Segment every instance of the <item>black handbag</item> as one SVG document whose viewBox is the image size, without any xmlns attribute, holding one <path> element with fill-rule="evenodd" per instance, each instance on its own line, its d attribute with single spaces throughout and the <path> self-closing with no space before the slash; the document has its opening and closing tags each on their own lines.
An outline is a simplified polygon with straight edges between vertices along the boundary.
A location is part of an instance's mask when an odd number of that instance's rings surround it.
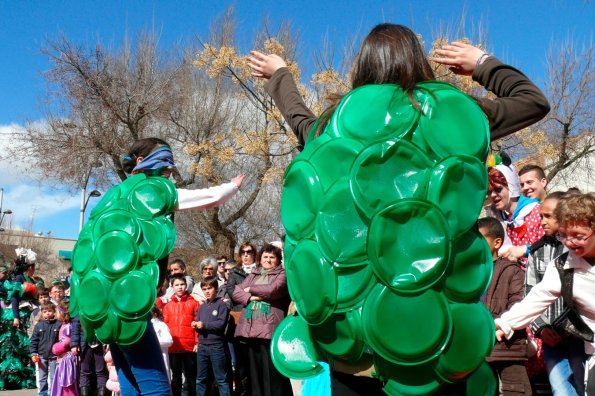
<svg viewBox="0 0 595 396">
<path fill-rule="evenodd" d="M 594 333 L 587 324 L 583 321 L 574 304 L 573 297 L 573 283 L 574 269 L 563 270 L 563 266 L 568 256 L 568 251 L 555 260 L 555 265 L 560 277 L 561 285 L 561 293 L 565 303 L 565 307 L 562 313 L 553 320 L 552 326 L 560 336 L 565 337 L 570 336 L 590 342 L 594 342 Z"/>
</svg>

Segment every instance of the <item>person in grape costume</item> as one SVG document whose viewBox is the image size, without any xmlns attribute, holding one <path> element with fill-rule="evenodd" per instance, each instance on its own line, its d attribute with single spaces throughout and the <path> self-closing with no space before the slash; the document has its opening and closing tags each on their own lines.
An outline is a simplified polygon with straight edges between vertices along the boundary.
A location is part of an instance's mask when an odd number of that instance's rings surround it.
<svg viewBox="0 0 595 396">
<path fill-rule="evenodd" d="M 364 40 L 352 66 L 350 77 L 352 90 L 342 97 L 337 97 L 319 119 L 307 108 L 282 57 L 253 51 L 248 61 L 255 77 L 269 80 L 264 85 L 304 149 L 286 170 L 281 207 L 282 220 L 286 231 L 285 258 L 290 295 L 297 305 L 298 316 L 288 316 L 276 330 L 272 344 L 272 358 L 279 371 L 293 378 L 309 378 L 322 371 L 317 359 L 330 362 L 332 394 L 349 395 L 370 394 L 380 389 L 389 394 L 436 394 L 444 383 L 456 383 L 468 379 L 474 394 L 488 394 L 487 381 L 474 381 L 472 372 L 486 373 L 485 358 L 493 347 L 491 316 L 478 300 L 489 282 L 492 265 L 488 249 L 474 226 L 487 191 L 486 159 L 490 140 L 504 137 L 542 119 L 550 108 L 542 92 L 519 71 L 471 45 L 456 41 L 437 50 L 434 61 L 447 65 L 454 73 L 471 77 L 497 96 L 496 100 L 470 98 L 448 84 L 437 81 L 416 34 L 404 26 L 386 23 L 374 27 Z"/>
<path fill-rule="evenodd" d="M 33 305 L 26 302 L 34 299 L 37 289 L 33 280 L 27 274 L 27 270 L 35 266 L 36 254 L 29 249 L 19 248 L 16 250 L 17 258 L 9 269 L 9 264 L 0 265 L 0 376 L 0 390 L 9 389 L 35 388 L 35 371 L 30 362 L 28 351 L 29 339 L 27 335 L 27 328 Z"/>
<path fill-rule="evenodd" d="M 73 315 L 78 315 L 88 340 L 95 336 L 102 342 L 109 344 L 112 357 L 117 369 L 122 395 L 171 395 L 169 381 L 158 339 L 152 326 L 146 326 L 157 295 L 156 291 L 167 271 L 167 259 L 175 243 L 176 236 L 173 221 L 173 211 L 180 210 L 213 208 L 227 202 L 240 188 L 245 176 L 236 176 L 231 182 L 205 189 L 178 189 L 168 179 L 175 165 L 171 149 L 165 141 L 157 138 L 144 138 L 135 142 L 122 162 L 124 171 L 130 175 L 127 179 L 107 192 L 102 200 L 92 211 L 89 220 L 81 231 L 73 253 L 73 272 L 71 284 L 70 310 Z"/>
</svg>

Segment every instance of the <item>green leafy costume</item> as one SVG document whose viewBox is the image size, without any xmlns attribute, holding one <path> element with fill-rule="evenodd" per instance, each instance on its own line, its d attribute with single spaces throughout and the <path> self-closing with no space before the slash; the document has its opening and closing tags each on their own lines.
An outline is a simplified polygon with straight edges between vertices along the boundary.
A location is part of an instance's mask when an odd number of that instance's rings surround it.
<svg viewBox="0 0 595 396">
<path fill-rule="evenodd" d="M 489 130 L 485 115 L 473 99 L 446 83 L 432 81 L 417 84 L 412 100 L 396 85 L 366 85 L 353 90 L 344 97 L 320 135 L 313 139 L 314 127 L 304 149 L 285 171 L 281 211 L 283 224 L 286 230 L 285 261 L 289 290 L 299 315 L 287 317 L 276 330 L 272 344 L 272 358 L 279 371 L 292 378 L 310 378 L 321 371 L 318 360 L 327 361 L 331 366 L 354 367 L 373 365 L 373 374 L 385 382 L 385 392 L 393 396 L 437 393 L 443 383 L 454 383 L 467 378 L 480 367 L 477 374 L 490 373 L 483 365 L 493 346 L 494 326 L 491 315 L 479 300 L 489 283 L 492 267 L 490 250 L 475 226 L 487 191 L 486 157 L 489 143 Z M 494 382 L 473 380 L 470 394 L 481 394 Z"/>
<path fill-rule="evenodd" d="M 12 297 L 15 293 L 19 296 L 19 300 L 32 298 L 30 296 L 23 294 L 23 285 L 18 282 L 12 282 L 5 280 L 0 286 L 0 300 L 4 301 L 7 307 L 0 310 L 0 390 L 30 388 L 35 388 L 35 371 L 31 363 L 29 351 L 29 339 L 27 335 L 27 327 L 31 310 L 29 305 L 25 304 L 19 309 L 20 327 L 17 329 L 13 327 L 13 322 L 14 316 L 12 307 L 8 306 L 11 302 Z"/>
</svg>

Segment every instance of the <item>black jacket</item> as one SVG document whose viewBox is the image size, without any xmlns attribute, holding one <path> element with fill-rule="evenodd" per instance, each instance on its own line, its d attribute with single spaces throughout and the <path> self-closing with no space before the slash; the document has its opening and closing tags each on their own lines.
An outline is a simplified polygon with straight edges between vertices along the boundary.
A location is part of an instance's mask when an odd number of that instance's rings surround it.
<svg viewBox="0 0 595 396">
<path fill-rule="evenodd" d="M 241 304 L 235 304 L 231 298 L 233 294 L 236 285 L 241 284 L 247 276 L 247 273 L 243 270 L 241 265 L 232 268 L 229 273 L 228 280 L 226 285 L 227 293 L 230 297 L 231 309 L 234 311 L 241 311 L 244 306 Z"/>
<path fill-rule="evenodd" d="M 47 320 L 42 319 L 36 324 L 31 336 L 29 349 L 30 353 L 34 355 L 36 354 L 41 357 L 47 359 L 54 357 L 56 356 L 51 352 L 53 344 L 57 342 L 59 338 L 59 331 L 61 326 L 61 322 L 55 319 Z"/>
</svg>

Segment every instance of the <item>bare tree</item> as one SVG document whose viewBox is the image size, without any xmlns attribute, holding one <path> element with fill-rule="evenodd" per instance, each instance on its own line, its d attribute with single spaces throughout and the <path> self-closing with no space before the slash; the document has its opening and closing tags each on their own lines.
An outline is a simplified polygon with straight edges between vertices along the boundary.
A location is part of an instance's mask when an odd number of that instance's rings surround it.
<svg viewBox="0 0 595 396">
<path fill-rule="evenodd" d="M 41 52 L 48 57 L 51 67 L 45 74 L 48 85 L 48 92 L 46 100 L 46 115 L 47 125 L 29 124 L 22 149 L 36 160 L 45 177 L 76 186 L 83 185 L 91 168 L 96 168 L 99 162 L 104 166 L 93 173 L 98 184 L 105 186 L 126 178 L 121 165 L 121 153 L 134 141 L 149 135 L 163 136 L 166 132 L 163 121 L 175 100 L 173 88 L 180 70 L 180 61 L 164 55 L 158 48 L 158 41 L 153 33 L 140 33 L 133 47 L 128 37 L 122 47 L 114 51 L 98 42 L 93 48 L 78 45 L 64 36 L 48 42 Z"/>
<path fill-rule="evenodd" d="M 575 43 L 568 41 L 561 45 L 551 46 L 548 56 L 548 78 L 546 92 L 551 104 L 551 111 L 540 127 L 544 132 L 547 151 L 544 153 L 549 156 L 551 161 L 547 166 L 547 176 L 550 181 L 579 160 L 592 156 L 595 151 L 595 119 L 594 115 L 595 103 L 595 73 L 593 61 L 594 49 L 591 43 L 588 48 L 579 49 Z"/>
<path fill-rule="evenodd" d="M 63 36 L 49 42 L 42 50 L 52 66 L 46 74 L 48 85 L 46 116 L 47 125 L 29 124 L 21 150 L 37 160 L 43 177 L 72 185 L 74 190 L 85 184 L 92 168 L 95 185 L 106 188 L 126 178 L 120 159 L 129 145 L 140 138 L 151 136 L 162 137 L 172 145 L 178 165 L 174 177 L 177 186 L 191 188 L 213 186 L 243 173 L 249 176 L 241 193 L 226 205 L 212 210 L 178 214 L 176 218 L 181 243 L 226 254 L 232 254 L 238 238 L 250 238 L 259 240 L 278 239 L 280 235 L 279 200 L 283 170 L 295 152 L 297 142 L 263 90 L 262 82 L 250 80 L 248 69 L 237 48 L 232 9 L 214 23 L 211 36 L 201 44 L 199 57 L 196 50 L 187 48 L 167 53 L 159 48 L 157 39 L 153 33 L 142 33 L 133 41 L 126 39 L 122 47 L 114 50 L 99 43 L 92 47 L 82 46 Z M 268 48 L 281 48 L 288 57 L 294 47 L 288 25 L 284 25 L 274 31 L 265 29 L 255 40 Z M 270 34 L 278 35 L 280 41 L 271 38 Z"/>
</svg>

